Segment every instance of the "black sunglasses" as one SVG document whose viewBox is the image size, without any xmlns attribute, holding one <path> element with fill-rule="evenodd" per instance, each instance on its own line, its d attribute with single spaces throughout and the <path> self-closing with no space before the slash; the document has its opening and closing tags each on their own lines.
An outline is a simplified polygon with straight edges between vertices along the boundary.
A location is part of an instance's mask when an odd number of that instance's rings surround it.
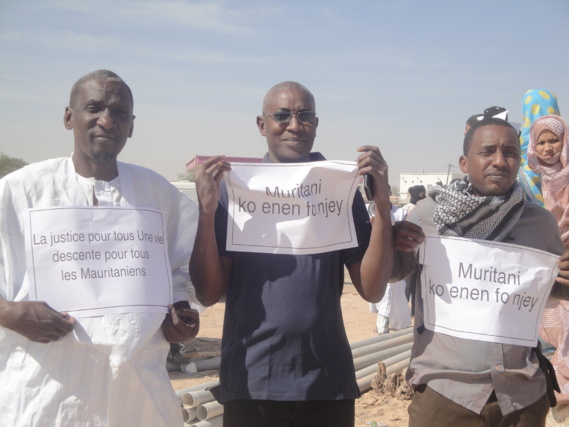
<svg viewBox="0 0 569 427">
<path fill-rule="evenodd" d="M 287 124 L 291 122 L 293 116 L 296 116 L 299 122 L 304 123 L 313 123 L 316 118 L 316 113 L 313 111 L 302 111 L 294 113 L 287 111 L 278 111 L 272 114 L 264 113 L 262 115 L 270 116 L 276 122 L 280 124 Z"/>
</svg>

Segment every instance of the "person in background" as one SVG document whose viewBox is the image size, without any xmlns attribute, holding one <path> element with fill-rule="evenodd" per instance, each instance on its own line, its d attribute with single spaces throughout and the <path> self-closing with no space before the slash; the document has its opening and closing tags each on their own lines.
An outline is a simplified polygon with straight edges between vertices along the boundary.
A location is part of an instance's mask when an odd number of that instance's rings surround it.
<svg viewBox="0 0 569 427">
<path fill-rule="evenodd" d="M 529 90 L 524 94 L 522 104 L 522 122 L 520 138 L 521 158 L 522 159 L 520 169 L 518 173 L 518 180 L 523 188 L 526 199 L 531 201 L 543 207 L 544 203 L 541 187 L 541 181 L 539 175 L 531 169 L 528 163 L 528 151 L 531 127 L 535 120 L 545 115 L 560 115 L 557 97 L 550 91 L 542 89 L 536 89 L 534 90 Z"/>
<path fill-rule="evenodd" d="M 465 126 L 464 132 L 464 136 L 472 126 L 477 122 L 483 118 L 483 115 L 481 114 L 476 114 L 471 116 L 467 119 Z"/>
<path fill-rule="evenodd" d="M 74 150 L 71 157 L 48 160 L 27 166 L 0 179 L 0 336 L 0 424 L 7 426 L 181 426 L 183 422 L 180 404 L 172 388 L 165 365 L 170 342 L 181 342 L 196 336 L 199 328 L 199 315 L 189 304 L 193 291 L 187 269 L 197 223 L 197 207 L 161 176 L 150 170 L 117 161 L 117 157 L 134 131 L 133 97 L 130 88 L 119 76 L 109 70 L 97 70 L 82 77 L 74 85 L 63 117 L 64 127 L 74 133 Z M 66 313 L 55 311 L 45 301 L 30 301 L 30 287 L 35 285 L 27 272 L 25 242 L 26 216 L 29 208 L 51 208 L 60 206 L 103 208 L 114 207 L 154 209 L 163 212 L 167 233 L 167 251 L 172 275 L 174 301 L 167 313 L 154 311 L 133 312 L 123 296 L 121 308 L 111 313 L 81 317 L 79 321 Z M 169 282 L 153 284 L 167 287 Z"/>
<path fill-rule="evenodd" d="M 408 299 L 405 294 L 406 284 L 404 280 L 393 283 L 388 283 L 383 298 L 377 303 L 369 303 L 370 313 L 377 313 L 376 326 L 375 332 L 381 335 L 389 333 L 390 329 L 396 330 L 400 330 L 411 326 L 412 322 L 411 314 L 408 303 Z M 406 216 L 406 212 L 404 209 L 391 204 L 391 218 L 392 224 L 404 220 Z M 389 194 L 392 195 L 391 186 L 389 186 Z M 373 212 L 375 206 L 370 206 Z"/>
<path fill-rule="evenodd" d="M 356 192 L 352 212 L 359 246 L 353 248 L 310 255 L 286 255 L 266 253 L 231 252 L 226 250 L 228 214 L 227 188 L 220 183 L 224 171 L 230 170 L 230 164 L 221 156 L 216 156 L 204 163 L 196 173 L 196 187 L 199 199 L 199 224 L 190 265 L 190 271 L 199 301 L 206 306 L 214 304 L 226 293 L 226 300 L 220 372 L 221 400 L 224 405 L 223 425 L 227 427 L 304 426 L 354 426 L 355 400 L 359 395 L 351 352 L 343 323 L 340 301 L 346 267 L 356 290 L 368 302 L 377 302 L 383 296 L 393 261 L 392 232 L 386 163 L 377 147 L 364 146 L 357 148 L 360 154 L 357 161 L 360 175 L 371 174 L 374 182 L 375 221 L 371 224 L 361 192 Z M 312 150 L 319 120 L 313 95 L 306 87 L 296 82 L 287 81 L 275 85 L 265 95 L 262 112 L 257 118 L 258 131 L 267 140 L 268 152 L 262 161 L 268 163 L 293 163 L 325 160 L 321 154 Z M 373 259 L 373 268 L 363 274 L 359 268 L 367 258 Z"/>
<path fill-rule="evenodd" d="M 569 147 L 567 143 L 569 128 L 561 117 L 553 115 L 546 115 L 536 120 L 530 128 L 530 142 L 528 148 L 528 166 L 541 177 L 541 188 L 546 209 L 555 214 L 565 248 L 569 250 Z M 559 404 L 569 404 L 569 302 L 549 298 L 543 315 L 540 332 L 540 337 L 556 349 L 550 360 L 554 367 L 561 392 L 556 395 Z"/>
<path fill-rule="evenodd" d="M 422 200 L 426 198 L 426 190 L 424 186 L 420 185 L 409 187 L 410 201 L 408 204 L 404 205 L 402 209 L 406 210 L 406 216 L 408 216 L 415 207 L 418 201 Z M 407 299 L 411 306 L 411 315 L 414 316 L 415 314 L 415 297 L 414 299 L 416 278 L 415 272 L 404 279 L 405 281 L 405 295 Z"/>
<path fill-rule="evenodd" d="M 413 209 L 414 209 L 416 204 L 421 200 L 426 199 L 426 188 L 422 185 L 416 185 L 409 188 L 408 192 L 410 196 L 410 202 L 402 207 L 402 208 L 406 213 L 408 216 Z"/>
</svg>

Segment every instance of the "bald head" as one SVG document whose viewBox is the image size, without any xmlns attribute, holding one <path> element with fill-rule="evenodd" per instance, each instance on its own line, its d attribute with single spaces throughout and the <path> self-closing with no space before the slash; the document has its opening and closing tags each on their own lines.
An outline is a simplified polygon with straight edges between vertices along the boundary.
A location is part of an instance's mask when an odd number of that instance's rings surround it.
<svg viewBox="0 0 569 427">
<path fill-rule="evenodd" d="M 269 89 L 264 98 L 263 103 L 263 107 L 262 112 L 265 113 L 268 111 L 266 109 L 268 104 L 272 101 L 274 95 L 284 90 L 288 90 L 302 92 L 306 94 L 311 101 L 314 111 L 315 109 L 315 100 L 313 94 L 303 85 L 299 83 L 292 81 L 285 81 L 275 85 Z"/>
<path fill-rule="evenodd" d="M 69 106 L 73 107 L 75 100 L 80 89 L 85 82 L 93 80 L 108 81 L 112 81 L 119 82 L 123 84 L 127 90 L 130 96 L 131 103 L 133 103 L 133 98 L 132 93 L 129 87 L 122 78 L 115 73 L 109 70 L 104 69 L 100 69 L 89 73 L 83 76 L 76 81 L 72 87 L 70 95 Z"/>
<path fill-rule="evenodd" d="M 318 123 L 318 118 L 315 114 L 315 102 L 313 94 L 304 86 L 296 82 L 286 81 L 273 86 L 267 93 L 263 102 L 263 110 L 261 115 L 257 116 L 257 125 L 261 134 L 266 137 L 268 145 L 270 161 L 284 163 L 309 161 Z M 286 116 L 284 120 L 275 118 L 276 113 Z M 310 113 L 308 118 L 302 113 Z"/>
</svg>

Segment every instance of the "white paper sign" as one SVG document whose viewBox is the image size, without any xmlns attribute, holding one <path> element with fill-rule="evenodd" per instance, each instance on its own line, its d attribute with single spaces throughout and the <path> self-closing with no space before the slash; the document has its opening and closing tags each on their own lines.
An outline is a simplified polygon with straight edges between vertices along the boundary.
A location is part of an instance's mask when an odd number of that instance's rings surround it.
<svg viewBox="0 0 569 427">
<path fill-rule="evenodd" d="M 358 180 L 356 162 L 323 161 L 306 163 L 232 163 L 232 170 L 224 175 L 229 195 L 227 250 L 238 251 L 286 254 L 314 254 L 358 246 L 352 215 L 352 206 Z"/>
<path fill-rule="evenodd" d="M 30 278 L 30 300 L 45 301 L 57 311 L 66 311 L 77 317 L 120 312 L 166 312 L 168 304 L 172 302 L 172 280 L 162 213 L 154 210 L 105 207 L 56 207 L 47 209 L 30 209 L 26 233 L 28 274 Z"/>
<path fill-rule="evenodd" d="M 472 240 L 450 237 L 428 236 L 421 250 L 422 276 L 422 289 L 425 327 L 431 330 L 462 338 L 516 345 L 535 346 L 537 342 L 539 326 L 545 303 L 558 272 L 557 263 L 558 256 L 531 248 L 497 242 Z"/>
</svg>

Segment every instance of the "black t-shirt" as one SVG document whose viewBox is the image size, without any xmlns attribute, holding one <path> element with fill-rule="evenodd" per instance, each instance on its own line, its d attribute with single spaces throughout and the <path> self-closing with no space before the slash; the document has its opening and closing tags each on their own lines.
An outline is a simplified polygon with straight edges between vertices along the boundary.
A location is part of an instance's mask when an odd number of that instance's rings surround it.
<svg viewBox="0 0 569 427">
<path fill-rule="evenodd" d="M 359 247 L 313 255 L 283 255 L 226 251 L 227 217 L 227 193 L 222 186 L 222 194 L 216 216 L 216 235 L 220 255 L 232 258 L 233 266 L 227 292 L 222 344 L 222 356 L 220 374 L 223 402 L 238 399 L 280 400 L 284 401 L 353 399 L 360 395 L 355 379 L 354 365 L 342 318 L 340 300 L 343 286 L 344 266 L 360 262 L 368 245 L 371 229 L 369 217 L 361 194 L 357 191 L 352 208 Z M 319 153 L 313 153 L 314 161 L 324 159 Z"/>
</svg>

